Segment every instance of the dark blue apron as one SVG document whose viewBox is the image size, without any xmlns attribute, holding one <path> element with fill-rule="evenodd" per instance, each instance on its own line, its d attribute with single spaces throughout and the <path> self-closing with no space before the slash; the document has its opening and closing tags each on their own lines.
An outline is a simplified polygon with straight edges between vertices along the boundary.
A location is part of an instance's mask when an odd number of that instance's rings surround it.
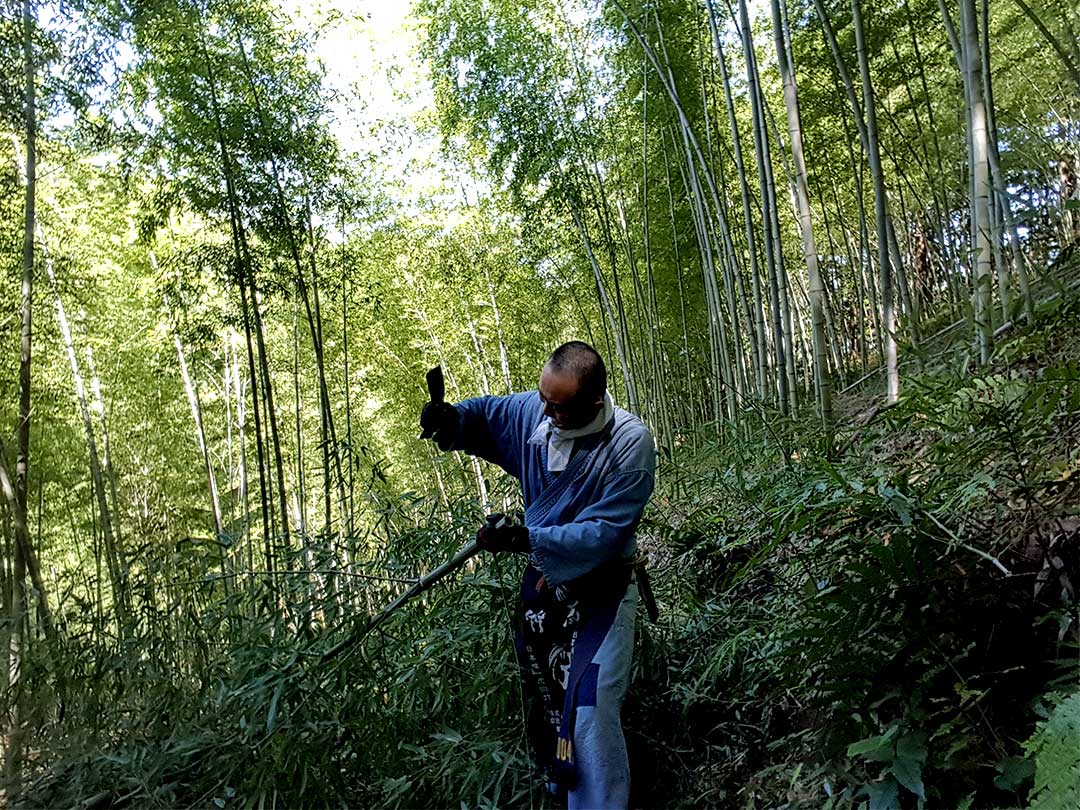
<svg viewBox="0 0 1080 810">
<path fill-rule="evenodd" d="M 566 586 L 552 587 L 545 582 L 539 569 L 530 564 L 525 570 L 521 592 L 524 621 L 516 640 L 518 659 L 525 679 L 536 702 L 530 715 L 529 734 L 538 763 L 562 788 L 573 789 L 575 777 L 573 742 L 574 723 L 577 707 L 595 705 L 597 668 L 592 662 L 609 631 L 630 580 L 631 566 L 612 562 Z"/>
</svg>

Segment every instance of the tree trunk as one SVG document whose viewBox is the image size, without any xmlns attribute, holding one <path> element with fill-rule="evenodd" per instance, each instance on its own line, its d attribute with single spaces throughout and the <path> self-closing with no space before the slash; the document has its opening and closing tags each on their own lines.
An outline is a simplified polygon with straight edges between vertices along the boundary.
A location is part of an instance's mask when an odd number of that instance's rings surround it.
<svg viewBox="0 0 1080 810">
<path fill-rule="evenodd" d="M 706 0 L 709 22 L 720 67 L 729 125 L 731 133 L 736 169 L 738 175 L 753 293 L 754 318 L 748 322 L 752 351 L 756 373 L 758 395 L 760 399 L 765 399 L 767 384 L 767 355 L 765 319 L 762 301 L 761 284 L 756 245 L 753 212 L 741 145 L 741 138 L 735 113 L 733 97 L 725 58 L 719 37 L 712 0 Z"/>
<path fill-rule="evenodd" d="M 981 7 L 983 25 L 981 43 L 982 67 L 987 108 L 988 154 L 993 190 L 991 197 L 991 209 L 998 212 L 997 219 L 1001 227 L 1001 232 L 995 231 L 995 246 L 1003 236 L 1007 235 L 1012 269 L 1016 274 L 1022 300 L 1024 319 L 1030 323 L 1034 316 L 1034 306 L 1029 284 L 1026 263 L 1012 211 L 1005 182 L 1001 172 L 994 104 L 989 39 L 989 0 L 983 0 Z M 1011 319 L 1008 273 L 1008 269 L 1003 263 L 999 268 L 998 282 L 1003 322 Z"/>
<path fill-rule="evenodd" d="M 263 389 L 263 401 L 270 433 L 278 493 L 278 507 L 281 522 L 282 544 L 287 551 L 289 544 L 289 531 L 288 508 L 284 484 L 283 463 L 271 377 L 267 353 L 259 298 L 254 275 L 254 269 L 235 186 L 231 163 L 227 156 L 220 111 L 216 100 L 215 77 L 211 60 L 203 39 L 203 52 L 223 157 L 223 169 L 225 173 L 235 236 L 239 239 L 240 255 L 243 275 L 246 279 L 251 300 L 251 311 L 254 317 L 254 329 Z M 290 218 L 281 198 L 281 188 L 278 179 L 276 162 L 271 155 L 270 161 L 275 182 L 282 205 L 282 214 L 288 225 L 287 231 L 295 263 L 299 268 L 299 256 Z M 253 84 L 246 53 L 241 44 L 240 48 L 245 76 L 249 84 Z M 257 93 L 253 96 L 265 137 L 266 127 Z M 200 39 L 203 31 L 200 25 Z"/>
<path fill-rule="evenodd" d="M 255 432 L 260 489 L 260 505 L 262 516 L 265 560 L 272 587 L 273 583 L 274 560 L 272 546 L 270 513 L 272 496 L 267 485 L 268 467 L 264 457 L 259 392 L 259 377 L 256 372 L 252 334 L 253 321 L 248 302 L 248 289 L 247 278 L 250 268 L 247 264 L 246 251 L 242 248 L 240 210 L 234 186 L 231 161 L 225 139 L 224 127 L 218 102 L 213 69 L 201 26 L 198 33 L 208 84 L 222 164 L 221 169 L 227 192 L 237 284 L 240 294 L 242 319 L 244 324 L 249 376 L 252 398 L 252 409 Z"/>
<path fill-rule="evenodd" d="M 36 148 L 32 145 L 36 137 L 33 103 L 33 69 L 28 67 L 28 99 L 27 126 L 28 136 L 25 173 L 22 178 L 27 188 L 26 227 L 24 237 L 23 316 L 22 352 L 20 371 L 20 419 L 18 435 L 19 447 L 14 494 L 22 518 L 16 517 L 16 534 L 27 564 L 34 570 L 36 562 L 28 531 L 27 475 L 29 444 L 29 403 L 32 296 L 32 278 L 36 237 L 42 244 L 48 278 L 54 295 L 62 337 L 74 377 L 76 397 L 85 430 L 94 493 L 102 516 L 119 630 L 123 634 L 127 609 L 125 584 L 126 568 L 121 551 L 114 542 L 109 505 L 99 461 L 83 382 L 73 345 L 68 321 L 57 289 L 52 261 L 45 251 L 40 225 L 35 216 L 36 196 Z M 31 24 L 28 5 L 24 10 L 28 33 Z M 13 145 L 18 155 L 18 144 L 13 135 Z M 45 605 L 42 616 L 49 617 L 48 609 Z M 44 604 L 46 591 L 40 590 L 41 598 Z M 27 43 L 27 60 L 32 57 Z M 51 635 L 51 625 L 47 630 Z"/>
<path fill-rule="evenodd" d="M 642 49 L 660 79 L 665 91 L 676 111 L 680 128 L 687 143 L 689 178 L 692 185 L 698 182 L 697 173 L 693 166 L 693 158 L 696 157 L 698 165 L 708 187 L 721 234 L 726 243 L 731 243 L 723 213 L 724 207 L 721 202 L 714 178 L 682 104 L 669 65 L 666 71 L 646 38 L 621 4 L 615 0 L 615 4 L 624 18 L 633 37 Z M 702 210 L 703 221 L 708 222 L 707 211 Z M 660 39 L 660 46 L 664 48 L 662 35 L 658 32 Z"/>
<path fill-rule="evenodd" d="M 754 319 L 747 318 L 747 327 L 750 332 L 751 347 L 756 374 L 758 398 L 764 400 L 768 383 L 765 311 L 761 304 L 761 275 L 757 260 L 757 246 L 754 233 L 754 217 L 750 194 L 750 186 L 746 179 L 746 168 L 743 161 L 742 144 L 738 121 L 735 117 L 735 112 L 727 63 L 716 23 L 716 16 L 712 0 L 706 0 L 705 4 L 717 59 L 720 66 L 720 80 L 724 85 L 724 94 L 735 164 L 735 171 L 739 176 L 739 190 L 743 213 L 743 222 L 746 241 L 746 252 L 750 258 L 751 281 L 754 294 Z"/>
<path fill-rule="evenodd" d="M 981 362 L 985 365 L 989 360 L 993 343 L 991 316 L 992 256 L 990 240 L 988 148 L 988 137 L 985 102 L 979 71 L 979 44 L 974 0 L 961 0 L 961 12 L 962 42 L 970 117 L 971 145 L 974 170 L 972 210 L 975 255 L 974 304 L 977 339 Z"/>
<path fill-rule="evenodd" d="M 247 567 L 249 571 L 254 570 L 254 542 L 250 531 L 251 517 L 247 467 L 246 414 L 246 397 L 240 371 L 240 363 L 235 354 L 235 349 L 230 343 L 230 349 L 233 353 L 232 371 L 233 375 L 233 388 L 236 399 L 236 424 L 240 447 L 238 474 L 239 498 L 242 503 L 244 532 L 247 539 L 248 556 Z"/>
<path fill-rule="evenodd" d="M 182 379 L 192 415 L 197 441 L 207 480 L 216 542 L 220 543 L 224 533 L 218 489 L 215 475 L 207 444 L 197 383 L 190 373 L 186 361 L 179 335 L 173 334 L 173 341 L 177 356 Z"/>
<path fill-rule="evenodd" d="M 355 459 L 353 453 L 351 395 L 351 387 L 349 361 L 348 324 L 348 279 L 344 272 L 343 262 L 341 299 L 342 309 L 342 348 L 346 422 L 345 426 L 346 434 L 344 440 L 348 455 L 348 473 L 345 542 L 347 562 L 352 563 L 352 539 L 354 532 L 354 481 Z M 344 238 L 341 248 L 344 252 Z"/>
<path fill-rule="evenodd" d="M 26 575 L 26 564 L 22 543 L 17 540 L 14 551 L 11 604 L 7 683 L 9 699 L 9 708 L 4 738 L 6 792 L 17 793 L 20 787 L 23 756 L 23 729 L 26 703 L 25 690 L 21 685 L 22 663 L 24 654 L 26 619 L 24 584 Z M 16 517 L 16 532 L 20 531 L 18 515 Z M 25 516 L 20 530 L 26 531 Z"/>
<path fill-rule="evenodd" d="M 316 364 L 320 382 L 319 386 L 322 417 L 326 438 L 324 445 L 324 465 L 327 477 L 335 480 L 340 514 L 344 518 L 348 510 L 345 486 L 345 478 L 342 466 L 340 446 L 337 437 L 326 378 L 324 342 L 319 291 L 319 278 L 316 257 L 316 243 L 309 198 L 305 197 L 305 206 L 307 214 L 308 233 L 311 256 L 312 288 L 312 296 L 314 303 L 315 327 L 313 337 L 317 337 L 316 350 Z M 351 528 L 347 525 L 345 529 L 351 532 Z M 326 528 L 330 530 L 329 520 Z M 340 525 L 338 535 L 342 534 Z"/>
<path fill-rule="evenodd" d="M 771 157 L 765 164 L 769 197 L 769 203 L 766 209 L 773 217 L 772 228 L 775 254 L 777 261 L 781 309 L 784 328 L 785 352 L 785 368 L 788 384 L 789 412 L 792 417 L 797 417 L 798 407 L 798 391 L 795 352 L 797 305 L 793 303 L 791 279 L 785 259 L 773 164 Z M 788 164 L 788 157 L 782 135 L 762 90 L 759 79 L 758 103 L 763 113 L 763 125 L 766 129 L 762 137 L 768 150 L 768 126 L 772 127 L 781 159 L 781 165 L 788 180 L 788 191 L 795 221 L 799 226 L 799 218 L 795 197 L 793 173 Z M 755 70 L 757 65 L 755 56 Z"/>
<path fill-rule="evenodd" d="M 887 382 L 887 403 L 897 402 L 899 388 L 896 339 L 896 322 L 894 309 L 893 278 L 890 266 L 888 220 L 888 203 L 881 163 L 877 132 L 876 102 L 869 71 L 869 64 L 865 46 L 860 5 L 860 0 L 852 0 L 853 21 L 866 113 L 866 147 L 875 193 L 875 219 L 877 225 L 878 259 L 881 281 L 882 328 L 885 347 Z"/>
<path fill-rule="evenodd" d="M 301 262 L 299 245 L 285 196 L 276 159 L 271 151 L 269 162 L 277 200 L 297 278 L 297 283 L 304 306 L 312 338 L 316 361 L 320 399 L 321 425 L 323 436 L 325 521 L 328 533 L 331 527 L 330 506 L 331 479 L 330 456 L 333 455 L 336 469 L 341 509 L 345 510 L 345 497 L 340 455 L 327 386 L 317 287 L 318 283 L 313 230 L 311 226 L 311 213 L 306 201 L 311 252 L 312 279 L 315 290 L 315 309 L 314 316 Z M 236 39 L 245 78 L 249 88 L 264 140 L 270 142 L 270 133 L 264 110 L 240 31 L 236 30 Z M 284 489 L 280 481 L 282 474 L 275 419 L 273 411 L 268 368 L 266 374 L 267 398 L 270 404 L 270 427 L 273 438 L 278 472 L 283 530 L 286 544 L 288 543 L 288 525 L 284 500 Z M 255 309 L 257 321 L 259 317 L 257 302 Z M 260 359 L 263 350 L 260 343 Z"/>
<path fill-rule="evenodd" d="M 602 311 L 605 315 L 615 340 L 617 357 L 625 386 L 628 393 L 628 403 L 635 404 L 637 399 L 629 365 L 624 347 L 622 333 L 615 319 L 600 269 L 595 257 L 589 237 L 583 221 L 575 205 L 571 201 L 568 206 L 573 220 L 580 237 L 596 283 Z"/>
<path fill-rule="evenodd" d="M 776 241 L 773 232 L 774 219 L 770 209 L 769 176 L 768 162 L 771 158 L 760 100 L 761 96 L 748 10 L 745 0 L 739 0 L 739 33 L 743 44 L 752 113 L 752 128 L 762 204 L 762 221 L 765 254 L 770 290 L 770 305 L 775 363 L 775 383 L 777 387 L 781 412 L 786 416 L 789 412 L 789 392 L 786 374 L 786 350 L 782 314 Z"/>
<path fill-rule="evenodd" d="M 682 275 L 683 271 L 679 250 L 679 235 L 676 223 L 674 202 L 666 135 L 662 139 L 665 174 L 665 187 L 667 193 L 673 252 L 679 298 L 683 358 L 685 362 L 685 372 L 686 396 L 681 398 L 683 402 L 683 416 L 686 427 L 693 427 L 693 411 L 688 401 L 693 399 L 694 388 L 688 336 L 685 299 Z M 691 431 L 694 440 L 694 447 L 696 451 L 696 431 Z"/>
<path fill-rule="evenodd" d="M 0 482 L 12 511 L 15 538 L 11 581 L 7 692 L 11 697 L 4 732 L 5 772 L 8 796 L 20 789 L 23 756 L 26 691 L 20 683 L 26 637 L 25 580 L 28 566 L 41 608 L 40 615 L 47 638 L 53 639 L 52 619 L 27 525 L 29 454 L 30 450 L 32 311 L 36 216 L 36 149 L 37 115 L 35 89 L 36 76 L 32 39 L 35 22 L 30 0 L 23 0 L 22 8 L 25 93 L 25 134 L 26 138 L 24 231 L 21 294 L 21 336 L 17 438 L 16 478 L 13 487 L 3 461 L 0 447 Z"/>
<path fill-rule="evenodd" d="M 46 256 L 45 265 L 55 301 L 58 322 L 73 377 L 76 401 L 83 425 L 94 492 L 102 527 L 106 555 L 117 615 L 118 628 L 123 635 L 127 623 L 126 572 L 122 552 L 117 546 L 112 526 L 113 522 L 85 390 L 85 386 L 73 344 L 69 323 L 58 290 L 51 260 Z"/>
<path fill-rule="evenodd" d="M 122 530 L 121 510 L 117 492 L 116 477 L 112 462 L 111 447 L 104 403 L 91 345 L 88 340 L 85 350 L 86 359 L 91 378 L 91 391 L 94 398 L 94 408 L 98 414 L 102 437 L 102 450 L 105 475 L 108 480 L 112 504 L 113 515 L 115 519 L 114 529 L 117 548 L 124 549 Z"/>
</svg>

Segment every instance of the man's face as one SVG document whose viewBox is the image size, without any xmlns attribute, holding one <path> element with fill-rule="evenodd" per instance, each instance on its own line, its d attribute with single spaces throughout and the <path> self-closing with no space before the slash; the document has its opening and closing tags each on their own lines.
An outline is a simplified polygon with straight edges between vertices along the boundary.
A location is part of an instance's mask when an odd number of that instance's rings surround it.
<svg viewBox="0 0 1080 810">
<path fill-rule="evenodd" d="M 553 425 L 561 429 L 573 429 L 583 427 L 593 420 L 604 404 L 602 395 L 590 398 L 582 394 L 580 382 L 574 375 L 558 372 L 545 365 L 539 384 L 539 393 L 544 406 L 544 414 L 551 417 Z"/>
</svg>

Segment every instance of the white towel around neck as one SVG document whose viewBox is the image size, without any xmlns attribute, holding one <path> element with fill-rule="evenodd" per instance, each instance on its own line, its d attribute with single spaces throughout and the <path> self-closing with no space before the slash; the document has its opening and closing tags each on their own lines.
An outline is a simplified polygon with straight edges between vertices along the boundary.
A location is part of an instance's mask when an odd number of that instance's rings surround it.
<svg viewBox="0 0 1080 810">
<path fill-rule="evenodd" d="M 545 416 L 540 422 L 529 439 L 529 444 L 536 445 L 547 444 L 548 456 L 547 468 L 549 472 L 560 472 L 566 469 L 570 459 L 575 439 L 596 433 L 603 429 L 614 413 L 614 403 L 609 393 L 605 392 L 603 406 L 594 419 L 583 427 L 571 429 L 559 428 L 553 425 L 550 417 Z"/>
</svg>

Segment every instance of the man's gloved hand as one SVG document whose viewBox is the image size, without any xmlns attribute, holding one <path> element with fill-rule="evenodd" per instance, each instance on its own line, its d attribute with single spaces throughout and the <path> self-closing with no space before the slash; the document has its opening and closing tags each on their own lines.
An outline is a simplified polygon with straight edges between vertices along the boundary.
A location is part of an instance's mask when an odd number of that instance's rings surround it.
<svg viewBox="0 0 1080 810">
<path fill-rule="evenodd" d="M 494 553 L 510 551 L 511 552 L 528 553 L 530 550 L 528 529 L 513 517 L 500 514 L 488 515 L 486 524 L 477 532 L 477 542 L 481 549 Z"/>
<path fill-rule="evenodd" d="M 460 417 L 454 405 L 444 402 L 428 402 L 424 407 L 420 416 L 420 425 L 422 429 L 421 439 L 433 439 L 441 451 L 447 451 L 452 447 L 457 435 L 460 425 Z"/>
</svg>

